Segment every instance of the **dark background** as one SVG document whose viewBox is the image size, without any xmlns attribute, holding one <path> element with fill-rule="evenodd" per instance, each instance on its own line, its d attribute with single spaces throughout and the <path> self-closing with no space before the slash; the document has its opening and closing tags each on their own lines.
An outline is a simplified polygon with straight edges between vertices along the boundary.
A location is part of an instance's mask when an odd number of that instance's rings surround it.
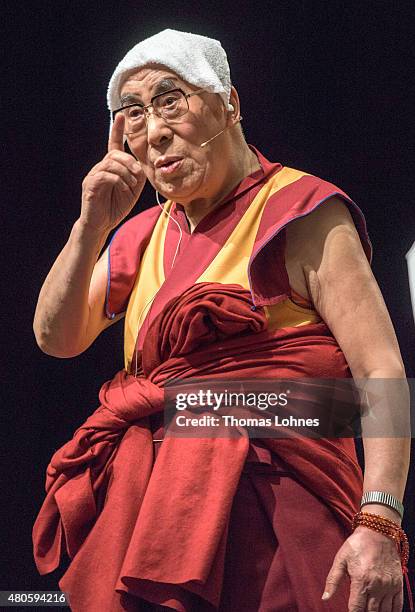
<svg viewBox="0 0 415 612">
<path fill-rule="evenodd" d="M 2 250 L 4 358 L 2 391 L 3 479 L 1 575 L 0 589 L 56 589 L 62 570 L 40 578 L 32 561 L 31 528 L 44 496 L 44 472 L 51 456 L 98 405 L 99 386 L 123 366 L 122 322 L 108 329 L 86 353 L 74 359 L 57 359 L 44 355 L 37 346 L 31 328 L 38 293 L 49 268 L 67 240 L 71 227 L 79 214 L 82 177 L 106 152 L 109 118 L 105 100 L 107 83 L 118 61 L 137 42 L 167 27 L 203 34 L 220 40 L 227 52 L 233 81 L 241 97 L 244 130 L 248 141 L 257 146 L 268 159 L 315 174 L 342 187 L 364 211 L 374 248 L 373 268 L 395 327 L 409 378 L 415 376 L 414 333 L 405 257 L 415 238 L 414 215 L 413 113 L 410 80 L 412 74 L 414 3 L 307 1 L 233 3 L 171 1 L 146 3 L 120 0 L 113 2 L 2 2 L 4 56 L 2 127 L 4 160 L 2 164 L 3 222 Z M 413 537 L 415 482 L 410 477 L 406 499 L 406 530 Z M 147 188 L 134 212 L 156 204 L 152 190 Z"/>
</svg>

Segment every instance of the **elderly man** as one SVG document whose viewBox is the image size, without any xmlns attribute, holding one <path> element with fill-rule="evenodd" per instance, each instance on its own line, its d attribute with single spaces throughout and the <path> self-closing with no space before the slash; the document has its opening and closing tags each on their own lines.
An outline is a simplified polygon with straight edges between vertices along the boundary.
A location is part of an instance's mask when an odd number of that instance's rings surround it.
<svg viewBox="0 0 415 612">
<path fill-rule="evenodd" d="M 182 439 L 163 435 L 163 388 L 170 379 L 215 378 L 364 378 L 405 379 L 404 367 L 390 319 L 370 267 L 371 249 L 362 212 L 340 188 L 308 174 L 270 162 L 243 138 L 238 92 L 231 84 L 226 55 L 217 40 L 168 29 L 136 45 L 118 66 L 107 91 L 113 121 L 107 154 L 84 178 L 80 217 L 75 222 L 68 241 L 52 267 L 40 293 L 34 325 L 38 345 L 51 356 L 72 357 L 84 352 L 104 329 L 125 316 L 125 368 L 100 389 L 100 406 L 54 456 L 47 470 L 47 495 L 33 530 L 36 563 L 41 574 L 56 570 L 64 547 L 72 561 L 60 584 L 75 611 L 157 610 L 286 611 L 340 610 L 394 612 L 402 609 L 402 567 L 406 564 L 396 545 L 405 538 L 400 526 L 409 450 L 407 438 L 366 439 L 363 482 L 352 438 L 255 439 L 244 436 Z M 98 257 L 110 233 L 132 209 L 148 179 L 156 191 L 158 205 L 137 215 L 119 227 L 105 253 Z M 357 514 L 362 495 L 363 513 Z M 162 206 L 158 194 L 168 199 Z"/>
</svg>

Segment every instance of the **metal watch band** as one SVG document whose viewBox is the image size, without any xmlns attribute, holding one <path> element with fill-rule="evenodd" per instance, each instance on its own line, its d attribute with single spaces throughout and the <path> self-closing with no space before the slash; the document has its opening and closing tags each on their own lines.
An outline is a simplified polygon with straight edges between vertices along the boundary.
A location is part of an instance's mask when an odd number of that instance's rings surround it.
<svg viewBox="0 0 415 612">
<path fill-rule="evenodd" d="M 402 520 L 404 512 L 404 506 L 397 498 L 390 494 L 379 491 L 368 491 L 362 496 L 361 503 L 361 509 L 365 504 L 375 503 L 379 504 L 384 505 L 393 509 L 398 512 Z"/>
</svg>

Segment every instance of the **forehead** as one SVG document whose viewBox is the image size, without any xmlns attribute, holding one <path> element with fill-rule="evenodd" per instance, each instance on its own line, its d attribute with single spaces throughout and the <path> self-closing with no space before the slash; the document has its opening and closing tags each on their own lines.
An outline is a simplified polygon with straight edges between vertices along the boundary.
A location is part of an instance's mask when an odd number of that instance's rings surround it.
<svg viewBox="0 0 415 612">
<path fill-rule="evenodd" d="M 172 81 L 173 86 L 190 88 L 194 88 L 175 73 L 175 72 L 161 65 L 153 64 L 137 69 L 133 69 L 126 74 L 120 88 L 120 97 L 127 93 L 133 93 L 140 96 L 152 94 L 158 85 L 164 81 L 168 80 Z"/>
</svg>

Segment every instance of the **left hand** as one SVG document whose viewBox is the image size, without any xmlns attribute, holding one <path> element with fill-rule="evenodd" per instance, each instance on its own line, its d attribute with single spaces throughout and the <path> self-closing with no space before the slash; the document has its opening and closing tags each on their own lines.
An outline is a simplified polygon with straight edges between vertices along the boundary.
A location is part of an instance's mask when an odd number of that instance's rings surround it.
<svg viewBox="0 0 415 612">
<path fill-rule="evenodd" d="M 353 533 L 344 543 L 337 553 L 327 578 L 324 592 L 329 594 L 323 600 L 328 600 L 335 592 L 341 580 L 348 574 L 351 580 L 348 612 L 401 612 L 403 605 L 403 579 L 401 563 L 396 544 L 391 538 L 362 526 L 358 526 Z"/>
</svg>

